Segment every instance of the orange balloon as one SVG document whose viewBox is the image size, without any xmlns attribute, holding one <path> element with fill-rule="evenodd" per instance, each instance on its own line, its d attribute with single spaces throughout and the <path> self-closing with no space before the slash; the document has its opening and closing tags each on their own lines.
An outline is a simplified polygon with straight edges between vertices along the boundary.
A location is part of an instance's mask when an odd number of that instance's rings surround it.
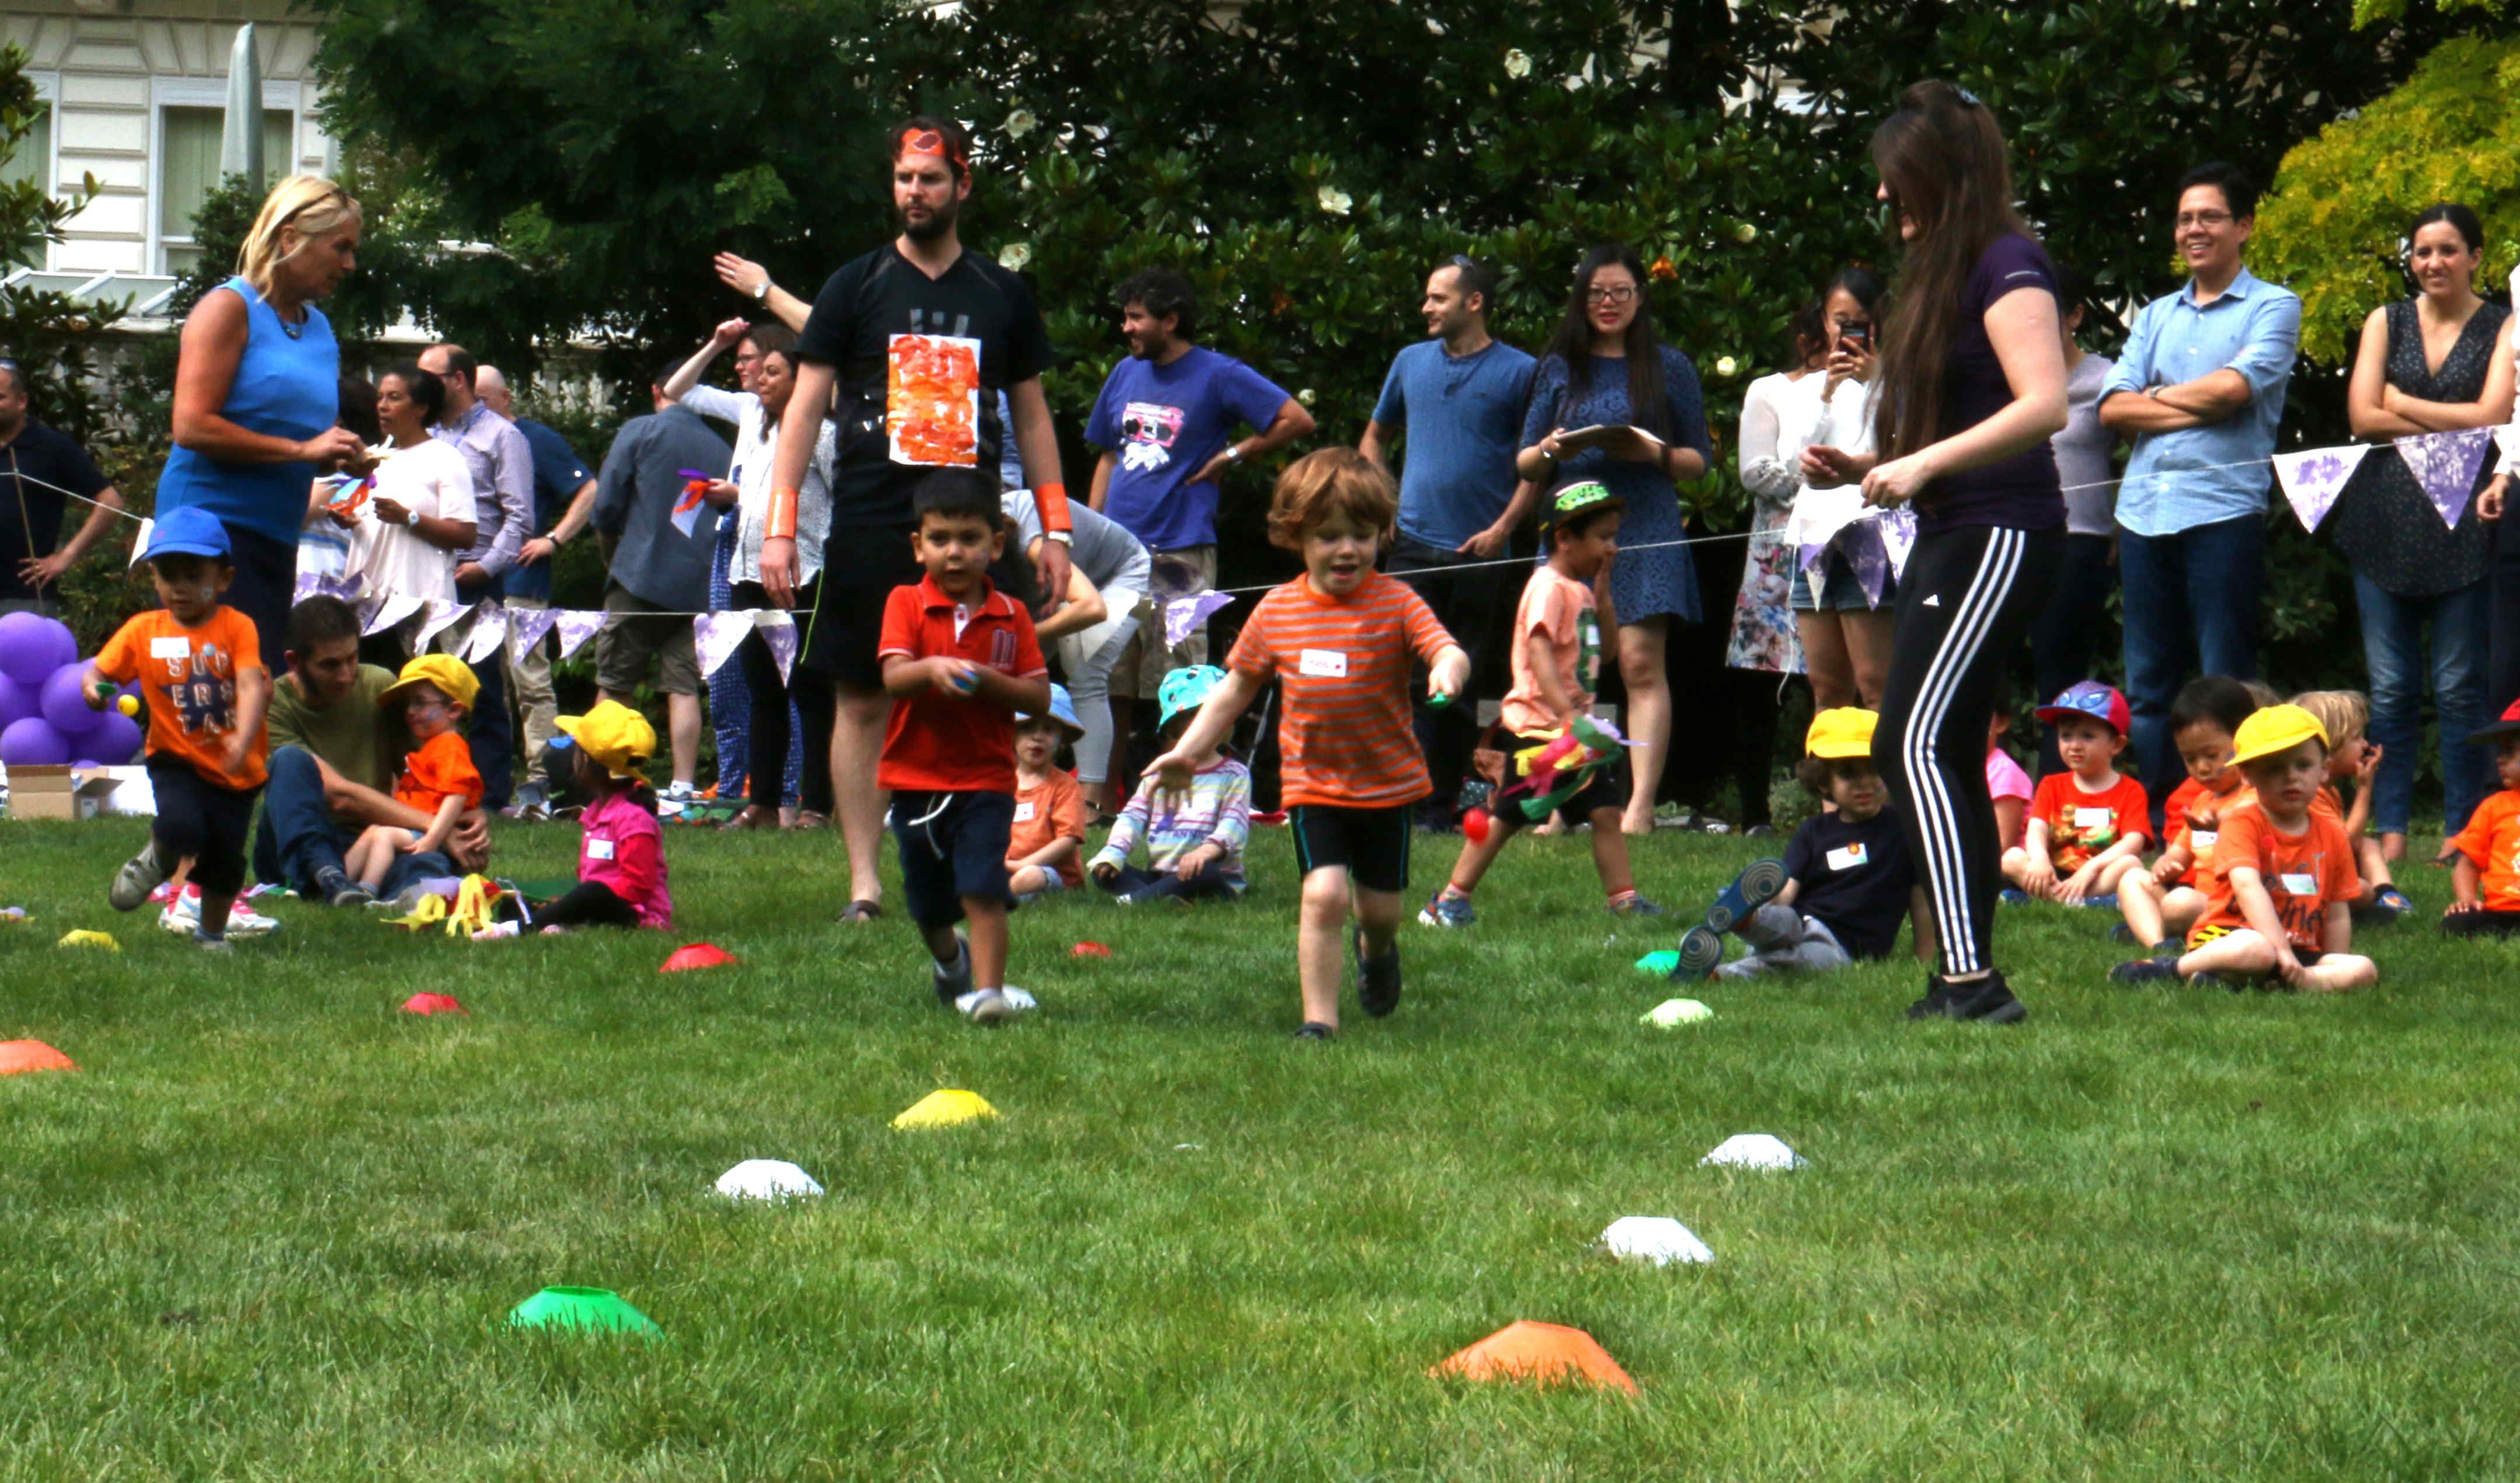
<svg viewBox="0 0 2520 1483">
<path fill-rule="evenodd" d="M 0 1075 L 6 1075 L 46 1070 L 76 1070 L 75 1065 L 68 1056 L 43 1042 L 32 1040 L 0 1042 Z"/>
<path fill-rule="evenodd" d="M 1541 1384 L 1580 1382 L 1636 1393 L 1639 1387 L 1590 1334 L 1574 1327 L 1519 1320 L 1456 1354 L 1429 1371 L 1430 1374 L 1455 1373 L 1473 1380 L 1529 1379 Z"/>
</svg>

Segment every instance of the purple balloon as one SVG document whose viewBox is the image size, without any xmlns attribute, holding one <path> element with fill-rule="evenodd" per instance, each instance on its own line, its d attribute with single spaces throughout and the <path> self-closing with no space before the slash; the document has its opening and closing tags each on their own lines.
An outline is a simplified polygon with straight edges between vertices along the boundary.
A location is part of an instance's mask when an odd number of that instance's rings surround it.
<svg viewBox="0 0 2520 1483">
<path fill-rule="evenodd" d="M 98 725 L 80 743 L 81 749 L 94 755 L 105 765 L 122 765 L 130 762 L 143 746 L 144 729 L 140 724 L 115 712 L 106 712 Z"/>
<path fill-rule="evenodd" d="M 0 763 L 11 767 L 67 765 L 71 759 L 71 743 L 39 715 L 19 721 L 0 731 Z"/>
<path fill-rule="evenodd" d="M 84 663 L 75 662 L 61 666 L 41 685 L 40 703 L 42 715 L 65 737 L 83 738 L 95 731 L 106 712 L 90 709 L 83 695 Z"/>
<path fill-rule="evenodd" d="M 0 730 L 15 722 L 41 714 L 39 688 L 22 686 L 4 672 L 0 672 Z"/>
<path fill-rule="evenodd" d="M 21 684 L 32 688 L 41 686 L 54 670 L 77 659 L 76 643 L 69 629 L 59 621 L 32 613 L 19 612 L 0 616 L 0 670 Z"/>
</svg>

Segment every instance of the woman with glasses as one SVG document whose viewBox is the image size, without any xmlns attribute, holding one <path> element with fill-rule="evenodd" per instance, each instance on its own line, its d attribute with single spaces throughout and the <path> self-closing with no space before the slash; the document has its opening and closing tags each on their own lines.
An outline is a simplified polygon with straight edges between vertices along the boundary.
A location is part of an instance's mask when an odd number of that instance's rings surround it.
<svg viewBox="0 0 2520 1483">
<path fill-rule="evenodd" d="M 1671 738 L 1672 704 L 1665 669 L 1669 622 L 1701 620 L 1699 592 L 1677 495 L 1676 485 L 1702 477 L 1710 453 L 1698 378 L 1689 357 L 1658 341 L 1646 296 L 1644 264 L 1625 244 L 1605 243 L 1588 251 L 1577 266 L 1566 315 L 1536 371 L 1517 462 L 1518 474 L 1547 490 L 1570 479 L 1598 479 L 1625 503 L 1605 619 L 1618 624 L 1617 658 L 1628 699 L 1628 735 L 1640 744 L 1632 751 L 1633 785 L 1621 826 L 1626 833 L 1649 832 Z M 1569 442 L 1566 433 L 1597 427 L 1604 432 Z"/>
<path fill-rule="evenodd" d="M 253 620 L 267 658 L 273 657 L 292 603 L 297 540 L 314 475 L 364 460 L 358 434 L 337 425 L 338 353 L 328 320 L 316 306 L 354 266 L 361 220 L 358 205 L 338 186 L 317 176 L 297 175 L 282 181 L 267 197 L 247 236 L 236 276 L 204 294 L 184 323 L 171 414 L 173 444 L 156 492 L 159 512 L 201 507 L 220 520 L 230 539 L 235 575 L 223 601 Z"/>
</svg>

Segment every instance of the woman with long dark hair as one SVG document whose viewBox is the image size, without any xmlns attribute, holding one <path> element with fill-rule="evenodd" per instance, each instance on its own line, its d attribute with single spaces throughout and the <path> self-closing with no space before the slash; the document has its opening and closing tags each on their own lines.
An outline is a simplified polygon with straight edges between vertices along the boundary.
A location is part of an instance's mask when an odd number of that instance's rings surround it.
<svg viewBox="0 0 2520 1483">
<path fill-rule="evenodd" d="M 1917 535 L 1900 583 L 1893 651 L 1872 756 L 1889 784 L 1933 910 L 1941 967 L 1909 1016 L 2017 1022 L 2027 1011 L 1993 966 L 1992 920 L 2001 881 L 1996 822 L 1984 773 L 1986 729 L 2002 677 L 2054 580 L 2062 559 L 2065 512 L 2049 438 L 2066 425 L 2065 371 L 2052 265 L 2014 208 L 2004 139 L 1975 98 L 1941 80 L 1912 85 L 1870 142 L 1892 228 L 1906 247 L 1884 334 L 1871 453 L 1817 445 L 1804 453 L 1805 479 L 1817 487 L 1859 481 L 1869 506 L 1913 505 Z"/>
<path fill-rule="evenodd" d="M 1546 488 L 1567 478 L 1598 478 L 1625 501 L 1620 555 L 1611 571 L 1612 617 L 1618 625 L 1617 658 L 1628 698 L 1628 734 L 1641 744 L 1632 752 L 1633 787 L 1623 819 L 1624 832 L 1648 832 L 1670 742 L 1672 707 L 1665 668 L 1669 621 L 1700 621 L 1699 595 L 1690 552 L 1677 544 L 1685 530 L 1675 485 L 1703 476 L 1711 451 L 1696 370 L 1687 355 L 1661 343 L 1654 333 L 1642 261 L 1624 244 L 1604 243 L 1589 250 L 1578 264 L 1565 317 L 1535 374 L 1517 465 L 1519 475 Z M 1564 433 L 1597 426 L 1614 430 L 1580 447 L 1560 447 Z"/>
</svg>

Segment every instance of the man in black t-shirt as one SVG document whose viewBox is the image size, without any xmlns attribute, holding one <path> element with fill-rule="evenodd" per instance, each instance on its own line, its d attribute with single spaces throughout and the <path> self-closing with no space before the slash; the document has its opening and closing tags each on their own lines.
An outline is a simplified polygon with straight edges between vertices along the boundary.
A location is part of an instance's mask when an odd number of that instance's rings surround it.
<svg viewBox="0 0 2520 1483">
<path fill-rule="evenodd" d="M 30 611 L 56 616 L 59 603 L 48 589 L 96 543 L 124 502 L 75 441 L 28 416 L 28 394 L 22 371 L 16 361 L 0 359 L 0 487 L 11 508 L 0 510 L 0 613 Z M 61 525 L 72 496 L 94 502 L 70 541 L 60 544 Z"/>
<path fill-rule="evenodd" d="M 801 661 L 832 680 L 838 694 L 832 754 L 836 815 L 848 851 L 852 886 L 844 921 L 876 917 L 883 796 L 874 780 L 890 707 L 877 652 L 882 612 L 892 588 L 918 582 L 909 490 L 925 472 L 942 466 L 993 470 L 1012 435 L 1046 526 L 1039 586 L 1058 605 L 1069 581 L 1066 498 L 1041 377 L 1052 360 L 1048 337 L 1030 290 L 1013 272 L 962 247 L 955 223 L 971 187 L 968 138 L 951 120 L 921 116 L 894 129 L 890 142 L 893 199 L 902 229 L 895 241 L 842 267 L 823 286 L 799 337 L 795 385 L 781 427 L 760 562 L 763 585 L 775 603 L 790 604 L 799 572 L 794 542 L 796 499 L 826 413 L 838 424 L 832 515 L 816 612 L 805 616 Z M 1000 390 L 1008 393 L 1015 426 L 1004 427 L 995 407 Z"/>
</svg>

